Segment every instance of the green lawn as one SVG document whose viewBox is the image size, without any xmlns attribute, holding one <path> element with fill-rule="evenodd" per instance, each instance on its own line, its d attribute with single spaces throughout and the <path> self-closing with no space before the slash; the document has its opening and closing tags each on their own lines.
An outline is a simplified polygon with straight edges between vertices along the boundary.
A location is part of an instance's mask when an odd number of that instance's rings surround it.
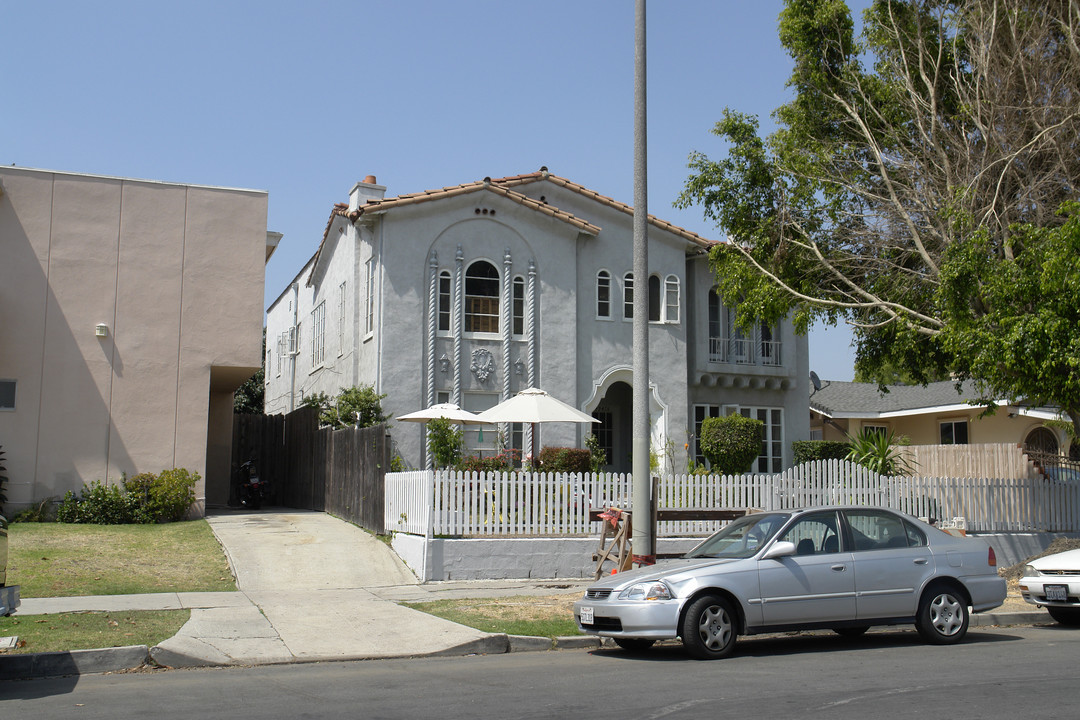
<svg viewBox="0 0 1080 720">
<path fill-rule="evenodd" d="M 236 591 L 236 586 L 222 549 L 205 520 L 150 525 L 113 525 L 109 526 L 53 523 L 12 523 L 9 530 L 8 584 L 20 585 L 23 598 L 201 591 Z"/>
<path fill-rule="evenodd" d="M 189 618 L 190 610 L 64 613 L 52 615 L 16 615 L 0 619 L 0 637 L 16 636 L 19 641 L 16 649 L 5 651 L 12 654 L 64 651 L 142 645 L 152 647 L 173 636 Z"/>
</svg>

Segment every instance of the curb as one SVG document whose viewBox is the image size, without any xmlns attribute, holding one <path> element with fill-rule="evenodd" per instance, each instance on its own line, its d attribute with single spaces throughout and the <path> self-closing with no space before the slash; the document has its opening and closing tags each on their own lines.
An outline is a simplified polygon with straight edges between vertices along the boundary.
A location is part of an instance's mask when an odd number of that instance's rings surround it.
<svg viewBox="0 0 1080 720">
<path fill-rule="evenodd" d="M 152 648 L 142 645 L 110 648 L 16 655 L 0 654 L 0 676 L 4 681 L 133 670 L 149 665 L 177 668 L 204 667 L 221 667 L 230 665 L 156 646 Z M 435 652 L 403 655 L 398 657 L 439 657 L 545 651 L 569 649 L 596 649 L 603 646 L 603 639 L 593 636 L 565 636 L 554 638 L 498 634 L 492 634 L 480 639 Z M 972 614 L 969 627 L 1031 625 L 1050 624 L 1054 622 L 1045 611 Z M 389 659 L 393 656 L 307 658 L 291 662 L 320 662 Z"/>
<path fill-rule="evenodd" d="M 27 654 L 0 655 L 0 677 L 11 680 L 112 672 L 141 668 L 150 662 L 150 655 L 148 647 L 144 645 L 110 648 Z"/>
</svg>

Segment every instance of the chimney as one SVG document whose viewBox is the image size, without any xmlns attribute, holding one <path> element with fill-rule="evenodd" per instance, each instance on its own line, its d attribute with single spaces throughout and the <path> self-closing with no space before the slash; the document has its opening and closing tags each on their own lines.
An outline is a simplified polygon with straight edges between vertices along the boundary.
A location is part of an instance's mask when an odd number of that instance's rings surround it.
<svg viewBox="0 0 1080 720">
<path fill-rule="evenodd" d="M 382 200 L 385 195 L 386 187 L 377 184 L 375 175 L 367 175 L 362 182 L 357 182 L 350 192 L 349 211 L 355 211 L 360 207 L 366 205 L 369 200 Z"/>
</svg>

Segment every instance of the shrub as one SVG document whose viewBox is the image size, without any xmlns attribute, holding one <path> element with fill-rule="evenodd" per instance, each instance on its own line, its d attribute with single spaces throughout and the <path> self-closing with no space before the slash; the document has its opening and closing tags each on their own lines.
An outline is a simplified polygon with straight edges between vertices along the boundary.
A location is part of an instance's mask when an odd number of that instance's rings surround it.
<svg viewBox="0 0 1080 720">
<path fill-rule="evenodd" d="M 427 422 L 427 434 L 430 448 L 436 468 L 456 467 L 462 456 L 463 432 L 458 425 L 444 418 L 437 418 Z"/>
<path fill-rule="evenodd" d="M 453 466 L 458 470 L 468 472 L 511 472 L 515 471 L 520 461 L 520 451 L 513 449 L 507 449 L 496 455 L 485 457 L 470 456 L 461 459 Z"/>
<path fill-rule="evenodd" d="M 306 397 L 301 405 L 320 409 L 319 421 L 322 425 L 340 429 L 350 427 L 366 428 L 386 422 L 389 418 L 382 412 L 381 401 L 386 395 L 377 393 L 372 386 L 366 385 L 343 389 L 334 399 L 322 392 Z"/>
<path fill-rule="evenodd" d="M 591 453 L 589 449 L 562 447 L 543 447 L 536 460 L 537 469 L 541 472 L 589 473 L 591 466 Z"/>
<path fill-rule="evenodd" d="M 702 424 L 699 441 L 699 445 L 702 453 L 710 463 L 712 471 L 719 474 L 739 474 L 749 470 L 753 461 L 760 455 L 764 424 L 760 421 L 736 414 L 725 417 L 706 418 Z"/>
<path fill-rule="evenodd" d="M 182 519 L 195 500 L 194 487 L 201 476 L 196 472 L 191 472 L 182 467 L 162 471 L 151 484 L 148 508 L 154 520 L 168 522 Z"/>
<path fill-rule="evenodd" d="M 590 466 L 590 472 L 599 474 L 603 472 L 603 468 L 607 463 L 607 455 L 605 450 L 601 447 L 599 438 L 593 433 L 590 433 L 585 436 L 585 442 L 586 446 L 589 450 L 590 456 L 589 462 Z"/>
<path fill-rule="evenodd" d="M 138 497 L 125 493 L 119 485 L 107 485 L 96 480 L 84 485 L 80 497 L 76 497 L 72 490 L 66 493 L 57 513 L 58 522 L 110 525 L 115 524 L 146 523 L 153 522 L 153 516 L 146 511 Z"/>
<path fill-rule="evenodd" d="M 812 441 L 796 441 L 792 443 L 793 455 L 793 461 L 795 465 L 811 461 L 833 459 L 846 459 L 850 450 L 850 443 L 842 441 L 830 441 L 814 440 Z"/>
<path fill-rule="evenodd" d="M 4 453 L 1 446 L 0 448 L 0 513 L 2 513 L 4 505 L 7 500 L 4 487 L 8 479 L 6 475 L 6 470 L 4 466 Z"/>
</svg>

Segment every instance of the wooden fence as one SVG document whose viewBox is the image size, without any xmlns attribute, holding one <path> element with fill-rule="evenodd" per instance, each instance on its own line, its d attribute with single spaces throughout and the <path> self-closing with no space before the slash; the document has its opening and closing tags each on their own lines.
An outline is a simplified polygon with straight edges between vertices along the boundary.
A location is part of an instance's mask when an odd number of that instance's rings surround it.
<svg viewBox="0 0 1080 720">
<path fill-rule="evenodd" d="M 962 517 L 966 529 L 979 532 L 1080 531 L 1080 483 L 1055 482 L 1044 479 L 1001 479 L 884 477 L 849 462 L 835 460 L 807 463 L 779 474 L 730 476 L 664 476 L 657 481 L 656 508 L 756 508 L 769 511 L 830 504 L 888 506 L 915 516 L 953 522 Z M 598 534 L 599 524 L 588 520 L 588 509 L 612 506 L 629 508 L 632 482 L 630 475 L 497 473 L 474 473 L 421 471 L 386 475 L 385 529 L 429 536 L 557 536 Z M 657 535 L 663 537 L 708 535 L 723 525 L 721 521 L 658 522 Z"/>
<path fill-rule="evenodd" d="M 376 533 L 383 533 L 384 504 L 383 481 L 391 456 L 391 444 L 385 425 L 359 429 L 349 428 L 338 430 L 319 428 L 317 409 L 301 408 L 285 416 L 235 415 L 233 441 L 234 477 L 239 464 L 248 459 L 255 460 L 261 476 L 271 481 L 271 504 L 294 508 L 328 512 Z M 234 481 L 229 505 L 239 504 Z"/>
</svg>

